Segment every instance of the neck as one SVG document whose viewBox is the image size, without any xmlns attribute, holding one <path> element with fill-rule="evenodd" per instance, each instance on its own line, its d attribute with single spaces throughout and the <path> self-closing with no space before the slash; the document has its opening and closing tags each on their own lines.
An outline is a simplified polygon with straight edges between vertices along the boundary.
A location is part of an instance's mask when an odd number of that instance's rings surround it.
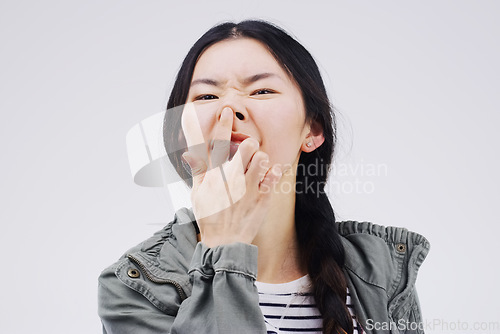
<svg viewBox="0 0 500 334">
<path fill-rule="evenodd" d="M 276 192 L 272 194 L 270 210 L 265 220 L 252 244 L 258 246 L 258 273 L 257 280 L 261 282 L 270 283 L 282 283 L 292 281 L 303 276 L 308 272 L 300 265 L 297 237 L 295 227 L 295 191 L 288 191 L 286 192 Z M 295 175 L 292 173 L 285 173 L 280 181 L 279 187 L 283 183 L 288 183 L 295 186 Z M 277 189 L 295 189 L 284 186 Z"/>
</svg>

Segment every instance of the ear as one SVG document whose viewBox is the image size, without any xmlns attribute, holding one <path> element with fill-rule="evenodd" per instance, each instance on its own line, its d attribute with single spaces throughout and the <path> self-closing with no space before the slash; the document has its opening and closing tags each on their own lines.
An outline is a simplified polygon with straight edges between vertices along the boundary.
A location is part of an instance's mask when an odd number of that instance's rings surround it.
<svg viewBox="0 0 500 334">
<path fill-rule="evenodd" d="M 306 136 L 302 144 L 301 149 L 303 152 L 310 153 L 323 144 L 324 140 L 323 131 L 321 125 L 314 121 L 313 121 L 307 126 L 309 127 L 309 131 Z"/>
</svg>

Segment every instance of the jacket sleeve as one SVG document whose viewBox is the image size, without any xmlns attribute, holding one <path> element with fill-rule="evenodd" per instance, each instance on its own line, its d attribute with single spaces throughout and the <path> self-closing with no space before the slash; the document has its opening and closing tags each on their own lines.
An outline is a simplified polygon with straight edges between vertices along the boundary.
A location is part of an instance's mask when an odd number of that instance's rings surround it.
<svg viewBox="0 0 500 334">
<path fill-rule="evenodd" d="M 192 295 L 183 302 L 172 327 L 172 334 L 196 333 L 203 329 L 204 333 L 266 333 L 264 319 L 259 306 L 258 293 L 254 282 L 256 278 L 257 266 L 257 254 L 258 250 L 256 246 L 241 243 L 219 246 L 212 249 L 207 247 L 203 243 L 198 243 L 192 261 L 190 275 L 193 282 Z"/>
<path fill-rule="evenodd" d="M 346 261 L 345 265 L 347 282 L 357 317 L 364 330 L 369 334 L 386 334 L 390 333 L 407 334 L 424 334 L 424 329 L 419 300 L 417 295 L 416 282 L 418 271 L 427 255 L 430 248 L 429 242 L 422 236 L 403 228 L 378 225 L 367 222 L 344 221 L 337 224 L 339 229 L 346 254 Z"/>
<path fill-rule="evenodd" d="M 117 278 L 112 269 L 104 271 L 99 278 L 99 306 L 98 311 L 102 321 L 104 334 L 121 334 L 134 333 L 149 334 L 166 333 L 177 334 L 202 332 L 207 334 L 230 333 L 266 333 L 264 319 L 259 307 L 257 290 L 254 283 L 257 270 L 257 246 L 237 243 L 210 248 L 198 242 L 192 259 L 189 272 L 192 288 L 191 295 L 183 301 L 171 300 L 178 312 L 168 312 L 168 310 L 160 310 L 155 304 L 154 295 L 139 287 L 134 290 L 124 284 Z"/>
<path fill-rule="evenodd" d="M 175 316 L 166 314 L 156 307 L 138 291 L 132 289 L 119 280 L 115 273 L 116 269 L 121 262 L 118 263 L 106 269 L 100 276 L 98 282 L 98 313 L 102 321 L 103 334 L 134 334 L 138 333 L 153 334 L 168 333 L 169 329 L 174 321 Z M 121 261 L 129 261 L 125 259 Z"/>
</svg>

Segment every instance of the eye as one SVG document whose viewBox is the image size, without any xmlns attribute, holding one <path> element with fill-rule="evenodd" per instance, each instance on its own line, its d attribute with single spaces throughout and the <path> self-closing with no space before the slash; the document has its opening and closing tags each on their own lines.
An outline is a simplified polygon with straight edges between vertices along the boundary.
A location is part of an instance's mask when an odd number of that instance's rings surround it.
<svg viewBox="0 0 500 334">
<path fill-rule="evenodd" d="M 272 94 L 276 92 L 270 89 L 264 88 L 265 89 L 260 89 L 253 92 L 252 95 L 259 95 Z"/>
<path fill-rule="evenodd" d="M 200 100 L 209 100 L 218 99 L 218 97 L 214 95 L 208 94 L 204 94 L 206 95 L 200 95 L 194 98 L 195 101 Z"/>
</svg>

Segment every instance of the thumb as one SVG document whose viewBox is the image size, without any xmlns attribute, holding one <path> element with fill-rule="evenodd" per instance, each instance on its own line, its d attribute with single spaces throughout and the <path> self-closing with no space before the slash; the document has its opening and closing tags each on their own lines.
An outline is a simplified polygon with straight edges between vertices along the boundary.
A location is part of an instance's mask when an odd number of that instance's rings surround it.
<svg viewBox="0 0 500 334">
<path fill-rule="evenodd" d="M 184 152 L 181 157 L 184 161 L 189 165 L 191 174 L 193 178 L 193 186 L 198 185 L 202 182 L 205 174 L 207 170 L 207 166 L 204 160 L 200 158 L 198 158 L 188 152 Z"/>
</svg>

